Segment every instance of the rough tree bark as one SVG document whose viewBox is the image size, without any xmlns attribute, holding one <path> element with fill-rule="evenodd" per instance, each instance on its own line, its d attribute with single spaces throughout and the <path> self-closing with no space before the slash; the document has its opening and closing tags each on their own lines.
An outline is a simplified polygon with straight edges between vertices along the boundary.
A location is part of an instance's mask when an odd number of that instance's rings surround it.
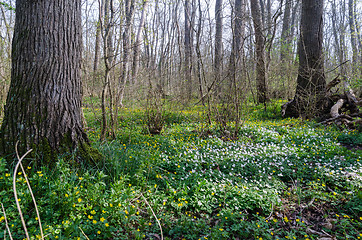
<svg viewBox="0 0 362 240">
<path fill-rule="evenodd" d="M 255 37 L 256 44 L 255 48 L 257 60 L 256 63 L 256 71 L 257 97 L 258 103 L 265 103 L 267 99 L 266 76 L 265 58 L 264 54 L 265 42 L 264 37 L 262 31 L 263 26 L 261 18 L 261 13 L 259 3 L 257 0 L 250 0 L 251 10 L 252 17 L 254 25 Z"/>
<path fill-rule="evenodd" d="M 323 113 L 324 101 L 325 100 L 326 84 L 324 69 L 322 46 L 323 42 L 323 0 L 302 0 L 302 7 L 300 33 L 299 46 L 298 45 L 299 64 L 296 93 L 294 99 L 285 106 L 285 116 L 297 117 L 301 116 L 309 118 L 314 118 Z"/>
<path fill-rule="evenodd" d="M 15 145 L 19 140 L 19 154 L 23 153 L 28 149 L 33 148 L 43 159 L 47 163 L 53 162 L 57 154 L 63 152 L 74 152 L 78 147 L 80 155 L 87 161 L 92 156 L 87 136 L 83 129 L 81 105 L 82 101 L 82 88 L 80 75 L 82 43 L 81 26 L 81 0 L 69 1 L 64 0 L 44 1 L 38 1 L 16 0 L 16 15 L 15 28 L 12 45 L 12 62 L 11 83 L 6 103 L 4 120 L 0 132 L 0 149 L 3 154 L 14 154 Z"/>
</svg>

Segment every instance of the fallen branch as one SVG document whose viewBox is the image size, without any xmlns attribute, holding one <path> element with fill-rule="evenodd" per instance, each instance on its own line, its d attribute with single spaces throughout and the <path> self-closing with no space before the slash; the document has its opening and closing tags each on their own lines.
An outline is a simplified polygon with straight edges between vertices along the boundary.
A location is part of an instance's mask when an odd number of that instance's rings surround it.
<svg viewBox="0 0 362 240">
<path fill-rule="evenodd" d="M 80 226 L 79 228 L 80 230 L 87 240 L 90 240 L 81 228 Z"/>
<path fill-rule="evenodd" d="M 339 75 L 336 77 L 330 82 L 326 85 L 326 91 L 329 92 L 330 90 L 341 82 L 341 78 L 340 80 Z"/>
<path fill-rule="evenodd" d="M 6 228 L 9 234 L 10 239 L 13 240 L 12 236 L 8 223 L 7 218 L 3 204 L 1 203 L 3 213 L 5 221 Z"/>
<path fill-rule="evenodd" d="M 28 240 L 30 240 L 30 239 L 25 222 L 21 209 L 18 198 L 16 187 L 16 178 L 18 169 L 21 164 L 21 162 L 25 157 L 28 154 L 33 150 L 31 149 L 30 149 L 20 158 L 18 158 L 18 162 L 16 166 L 15 166 L 13 178 L 13 185 L 14 195 L 16 203 L 21 220 L 25 233 L 26 236 Z M 17 146 L 16 144 L 16 148 L 17 150 Z"/>
<path fill-rule="evenodd" d="M 34 194 L 33 193 L 32 189 L 29 182 L 25 171 L 23 166 L 20 161 L 20 166 L 24 176 L 25 180 L 27 184 L 27 186 L 31 195 L 33 203 L 34 203 L 35 209 L 37 216 L 40 229 L 41 237 L 42 240 L 44 240 L 44 236 L 42 227 L 41 220 L 37 205 Z M 18 152 L 17 145 L 18 147 L 18 141 L 15 148 L 16 152 L 16 155 L 19 160 L 20 158 Z"/>
<path fill-rule="evenodd" d="M 158 224 L 160 228 L 161 234 L 161 240 L 163 240 L 163 234 L 162 227 L 158 219 L 151 206 L 148 202 L 147 200 L 143 195 L 142 193 L 141 195 L 142 197 L 146 203 L 149 207 Z"/>
</svg>

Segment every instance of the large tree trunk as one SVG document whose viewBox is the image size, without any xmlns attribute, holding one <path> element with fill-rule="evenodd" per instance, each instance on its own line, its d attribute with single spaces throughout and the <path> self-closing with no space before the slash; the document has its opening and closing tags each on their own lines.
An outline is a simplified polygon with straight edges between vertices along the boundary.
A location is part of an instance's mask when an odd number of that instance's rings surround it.
<svg viewBox="0 0 362 240">
<path fill-rule="evenodd" d="M 263 26 L 261 18 L 261 13 L 259 3 L 257 0 L 250 0 L 251 8 L 251 12 L 253 20 L 254 26 L 256 46 L 255 47 L 256 55 L 257 59 L 256 64 L 256 71 L 257 77 L 256 75 L 257 93 L 257 99 L 259 103 L 265 103 L 267 98 L 266 93 L 267 95 L 266 82 L 266 75 L 265 58 L 264 54 L 265 42 L 264 37 L 262 31 Z"/>
<path fill-rule="evenodd" d="M 48 161 L 54 161 L 51 157 L 61 151 L 74 151 L 79 145 L 82 150 L 89 149 L 87 136 L 83 129 L 81 105 L 82 99 L 82 88 L 80 75 L 82 43 L 81 26 L 81 0 L 69 1 L 64 0 L 44 1 L 38 1 L 16 0 L 16 18 L 12 49 L 12 61 L 11 84 L 6 102 L 5 115 L 0 133 L 2 153 L 9 154 L 14 153 L 16 143 L 19 141 L 19 147 L 20 153 L 24 153 L 27 149 L 33 148 Z"/>
<path fill-rule="evenodd" d="M 322 113 L 324 105 L 323 102 L 325 100 L 326 84 L 324 69 L 322 46 L 323 40 L 323 0 L 303 0 L 302 5 L 302 9 L 300 33 L 299 46 L 298 45 L 299 65 L 297 83 L 296 93 L 293 101 L 288 104 L 286 111 L 286 116 L 290 116 L 297 117 L 301 115 L 308 118 L 312 118 L 316 117 Z"/>
</svg>

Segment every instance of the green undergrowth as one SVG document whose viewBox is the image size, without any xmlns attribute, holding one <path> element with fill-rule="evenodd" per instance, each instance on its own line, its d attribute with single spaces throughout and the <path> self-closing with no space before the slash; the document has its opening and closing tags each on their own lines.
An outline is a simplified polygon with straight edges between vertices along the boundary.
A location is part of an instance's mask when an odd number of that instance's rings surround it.
<svg viewBox="0 0 362 240">
<path fill-rule="evenodd" d="M 296 119 L 281 119 L 278 114 L 281 103 L 277 102 L 264 110 L 263 106 L 250 108 L 238 132 L 238 138 L 227 138 L 217 124 L 207 125 L 201 108 L 165 112 L 165 125 L 160 135 L 149 135 L 145 129 L 145 112 L 141 109 L 122 109 L 120 113 L 119 130 L 116 139 L 99 142 L 99 109 L 84 108 L 88 124 L 88 135 L 104 158 L 98 168 L 85 166 L 81 169 L 74 168 L 60 157 L 54 169 L 34 169 L 31 164 L 25 168 L 37 202 L 46 239 L 161 239 L 161 227 L 164 239 L 316 239 L 324 237 L 340 239 L 362 239 L 362 153 L 355 144 L 362 134 L 357 131 L 340 131 L 333 127 L 326 128 L 315 123 Z M 24 239 L 25 235 L 14 201 L 12 185 L 13 170 L 0 160 L 0 195 L 14 239 Z M 18 197 L 31 238 L 36 239 L 40 237 L 40 230 L 31 198 L 22 173 L 16 175 Z M 5 225 L 4 217 L 0 217 L 0 238 L 4 239 Z"/>
</svg>

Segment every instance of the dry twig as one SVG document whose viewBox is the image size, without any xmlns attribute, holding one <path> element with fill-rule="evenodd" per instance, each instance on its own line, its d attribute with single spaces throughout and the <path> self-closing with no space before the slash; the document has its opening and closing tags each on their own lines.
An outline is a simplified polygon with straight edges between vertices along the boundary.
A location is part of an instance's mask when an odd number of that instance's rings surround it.
<svg viewBox="0 0 362 240">
<path fill-rule="evenodd" d="M 160 228 L 161 234 L 161 240 L 163 240 L 163 234 L 162 227 L 158 219 L 151 206 L 148 202 L 146 198 L 141 194 L 141 195 L 146 203 L 149 207 L 158 224 Z"/>
<path fill-rule="evenodd" d="M 13 240 L 10 229 L 8 223 L 4 207 L 2 203 L 1 204 L 4 216 L 5 222 L 6 227 L 9 234 L 10 239 Z"/>
<path fill-rule="evenodd" d="M 31 149 L 30 149 L 20 158 L 18 158 L 18 162 L 16 166 L 15 166 L 13 178 L 13 185 L 14 195 L 16 203 L 21 220 L 25 233 L 26 236 L 28 240 L 30 240 L 30 239 L 25 222 L 21 209 L 18 198 L 16 187 L 16 177 L 18 169 L 21 164 L 21 162 L 25 157 L 28 154 L 33 150 Z M 17 148 L 17 143 L 16 145 L 16 150 Z"/>
</svg>

